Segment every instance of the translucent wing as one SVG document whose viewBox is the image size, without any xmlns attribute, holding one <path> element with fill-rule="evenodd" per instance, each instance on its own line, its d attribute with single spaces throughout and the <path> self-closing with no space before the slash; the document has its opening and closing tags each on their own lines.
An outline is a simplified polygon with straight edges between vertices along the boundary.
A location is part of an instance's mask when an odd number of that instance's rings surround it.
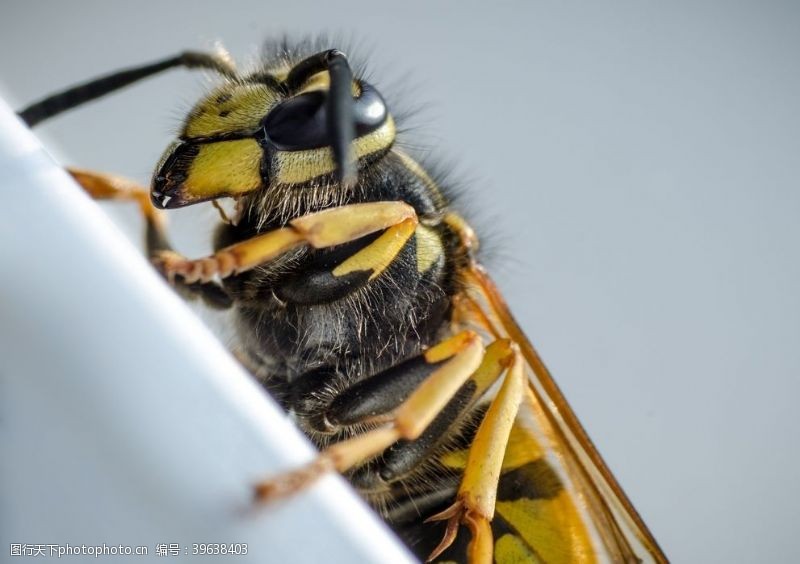
<svg viewBox="0 0 800 564">
<path fill-rule="evenodd" d="M 493 529 L 495 533 L 495 559 L 497 563 L 530 561 L 553 562 L 667 562 L 666 557 L 597 451 L 534 348 L 514 319 L 497 288 L 482 267 L 475 265 L 465 271 L 466 295 L 475 321 L 496 337 L 508 337 L 517 343 L 526 361 L 530 385 L 520 409 L 504 460 Z"/>
</svg>

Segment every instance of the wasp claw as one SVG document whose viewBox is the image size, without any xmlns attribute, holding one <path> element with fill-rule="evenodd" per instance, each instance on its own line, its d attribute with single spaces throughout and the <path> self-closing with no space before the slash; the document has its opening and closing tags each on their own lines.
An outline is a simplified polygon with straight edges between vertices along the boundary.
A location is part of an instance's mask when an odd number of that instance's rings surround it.
<svg viewBox="0 0 800 564">
<path fill-rule="evenodd" d="M 441 521 L 447 520 L 446 530 L 441 541 L 431 553 L 426 560 L 426 562 L 431 562 L 451 546 L 456 537 L 461 519 L 464 514 L 464 504 L 459 500 L 445 510 L 426 519 L 425 523 Z"/>
<path fill-rule="evenodd" d="M 151 258 L 151 262 L 156 269 L 172 284 L 174 284 L 176 275 L 181 274 L 184 269 L 184 265 L 188 262 L 182 255 L 170 250 L 164 250 L 158 252 Z"/>
</svg>

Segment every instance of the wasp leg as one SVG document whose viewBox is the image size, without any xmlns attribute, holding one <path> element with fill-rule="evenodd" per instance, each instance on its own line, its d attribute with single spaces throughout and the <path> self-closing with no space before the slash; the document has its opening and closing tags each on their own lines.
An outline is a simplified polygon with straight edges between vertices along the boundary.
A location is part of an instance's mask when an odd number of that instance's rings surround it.
<svg viewBox="0 0 800 564">
<path fill-rule="evenodd" d="M 424 354 L 425 361 L 431 364 L 442 363 L 394 411 L 389 423 L 354 438 L 337 443 L 327 448 L 310 464 L 305 467 L 261 483 L 256 486 L 256 497 L 261 500 L 273 499 L 291 494 L 307 486 L 324 473 L 331 471 L 343 472 L 378 455 L 400 439 L 413 440 L 420 436 L 480 365 L 484 354 L 481 338 L 473 331 L 464 331 L 428 349 Z"/>
<path fill-rule="evenodd" d="M 359 269 L 373 269 L 373 277 L 381 273 L 394 258 L 413 232 L 418 220 L 414 211 L 409 205 L 399 201 L 347 205 L 321 211 L 297 218 L 289 222 L 289 226 L 271 231 L 221 249 L 209 257 L 195 260 L 188 259 L 174 252 L 166 252 L 159 255 L 157 264 L 171 281 L 178 275 L 187 283 L 212 281 L 215 277 L 224 278 L 252 269 L 294 249 L 307 245 L 319 249 L 344 244 L 379 231 L 387 230 L 380 238 L 345 261 L 334 270 L 334 275 L 342 276 Z"/>
<path fill-rule="evenodd" d="M 165 231 L 165 223 L 163 215 L 152 204 L 149 192 L 146 188 L 131 180 L 120 176 L 81 169 L 68 167 L 67 171 L 73 178 L 93 199 L 102 200 L 123 200 L 136 202 L 146 222 L 147 233 L 148 255 L 168 247 Z"/>
<path fill-rule="evenodd" d="M 456 502 L 446 510 L 431 517 L 428 521 L 447 520 L 447 528 L 443 540 L 428 558 L 430 562 L 452 544 L 461 522 L 468 527 L 473 537 L 468 547 L 469 562 L 474 564 L 483 563 L 491 564 L 493 557 L 493 541 L 490 523 L 494 516 L 497 491 L 503 459 L 511 430 L 523 395 L 524 378 L 522 358 L 515 346 L 513 361 L 505 376 L 502 386 L 486 412 L 470 447 L 466 467 L 460 485 Z"/>
<path fill-rule="evenodd" d="M 454 423 L 473 412 L 473 408 L 500 376 L 514 356 L 510 340 L 502 339 L 493 342 L 486 348 L 481 364 L 421 435 L 413 440 L 401 440 L 395 443 L 384 452 L 377 466 L 377 472 L 358 472 L 352 479 L 359 488 L 369 490 L 401 480 L 431 456 L 443 437 L 447 436 Z M 331 404 L 326 413 L 326 421 L 335 425 L 346 425 L 364 422 L 393 410 L 413 391 L 434 368 L 421 356 L 402 363 L 344 390 Z"/>
<path fill-rule="evenodd" d="M 199 68 L 212 70 L 229 77 L 236 77 L 236 70 L 226 54 L 218 53 L 185 52 L 176 56 L 142 66 L 126 69 L 73 87 L 32 104 L 18 114 L 28 125 L 32 127 L 51 117 L 122 88 L 140 80 L 168 69 L 176 67 Z"/>
<path fill-rule="evenodd" d="M 417 224 L 416 218 L 407 218 L 386 230 L 377 240 L 353 255 L 338 265 L 331 273 L 336 277 L 340 277 L 357 272 L 370 272 L 368 280 L 372 280 L 379 276 L 392 262 L 416 230 Z"/>
<path fill-rule="evenodd" d="M 171 252 L 171 247 L 169 243 L 163 214 L 153 206 L 148 190 L 135 182 L 120 176 L 73 168 L 66 169 L 81 187 L 93 198 L 99 200 L 125 200 L 137 203 L 146 223 L 146 243 L 148 256 L 152 258 L 162 252 Z M 196 283 L 192 284 L 181 284 L 177 289 L 187 298 L 198 296 L 208 305 L 215 308 L 226 308 L 232 306 L 232 300 L 221 286 L 211 283 Z"/>
</svg>

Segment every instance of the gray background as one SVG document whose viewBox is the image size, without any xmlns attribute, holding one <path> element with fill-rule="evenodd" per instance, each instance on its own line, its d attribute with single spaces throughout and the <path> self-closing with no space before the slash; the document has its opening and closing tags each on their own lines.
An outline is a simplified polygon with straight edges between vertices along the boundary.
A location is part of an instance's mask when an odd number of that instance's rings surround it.
<svg viewBox="0 0 800 564">
<path fill-rule="evenodd" d="M 800 545 L 796 533 L 800 515 L 797 400 L 800 389 L 800 313 L 798 247 L 800 124 L 800 8 L 793 2 L 655 3 L 651 2 L 518 4 L 303 2 L 4 2 L 0 6 L 0 91 L 17 107 L 65 85 L 114 69 L 220 41 L 239 59 L 254 60 L 260 39 L 285 32 L 310 33 L 329 30 L 358 38 L 378 85 L 424 108 L 414 121 L 421 129 L 409 139 L 451 161 L 468 188 L 461 205 L 477 210 L 478 228 L 489 233 L 489 263 L 517 314 L 600 449 L 667 553 L 677 562 L 792 561 Z M 145 182 L 185 111 L 208 87 L 207 77 L 176 71 L 43 126 L 38 133 L 68 163 L 125 173 Z M 214 210 L 174 212 L 178 247 L 190 254 L 203 252 Z M 138 238 L 138 223 L 133 215 L 112 209 L 125 229 Z"/>
</svg>

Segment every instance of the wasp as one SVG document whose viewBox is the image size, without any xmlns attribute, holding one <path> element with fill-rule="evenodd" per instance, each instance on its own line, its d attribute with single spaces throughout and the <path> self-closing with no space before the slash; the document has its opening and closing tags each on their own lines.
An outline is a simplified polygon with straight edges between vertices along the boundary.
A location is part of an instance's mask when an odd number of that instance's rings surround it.
<svg viewBox="0 0 800 564">
<path fill-rule="evenodd" d="M 223 80 L 188 113 L 177 137 L 157 165 L 149 190 L 118 176 L 71 168 L 69 172 L 93 198 L 135 200 L 146 220 L 147 250 L 155 266 L 181 294 L 233 312 L 238 336 L 237 355 L 321 451 L 308 466 L 253 484 L 257 503 L 291 495 L 327 472 L 341 472 L 421 559 L 445 562 L 667 562 L 664 554 L 615 479 L 479 260 L 477 235 L 450 202 L 448 185 L 398 145 L 395 116 L 378 89 L 353 70 L 346 54 L 330 45 L 281 42 L 269 47 L 259 68 L 241 73 L 226 54 L 190 52 L 99 78 L 46 98 L 19 113 L 32 126 L 69 109 L 175 66 L 211 70 Z M 234 211 L 222 214 L 211 256 L 189 259 L 171 248 L 161 210 L 231 199 Z"/>
</svg>

